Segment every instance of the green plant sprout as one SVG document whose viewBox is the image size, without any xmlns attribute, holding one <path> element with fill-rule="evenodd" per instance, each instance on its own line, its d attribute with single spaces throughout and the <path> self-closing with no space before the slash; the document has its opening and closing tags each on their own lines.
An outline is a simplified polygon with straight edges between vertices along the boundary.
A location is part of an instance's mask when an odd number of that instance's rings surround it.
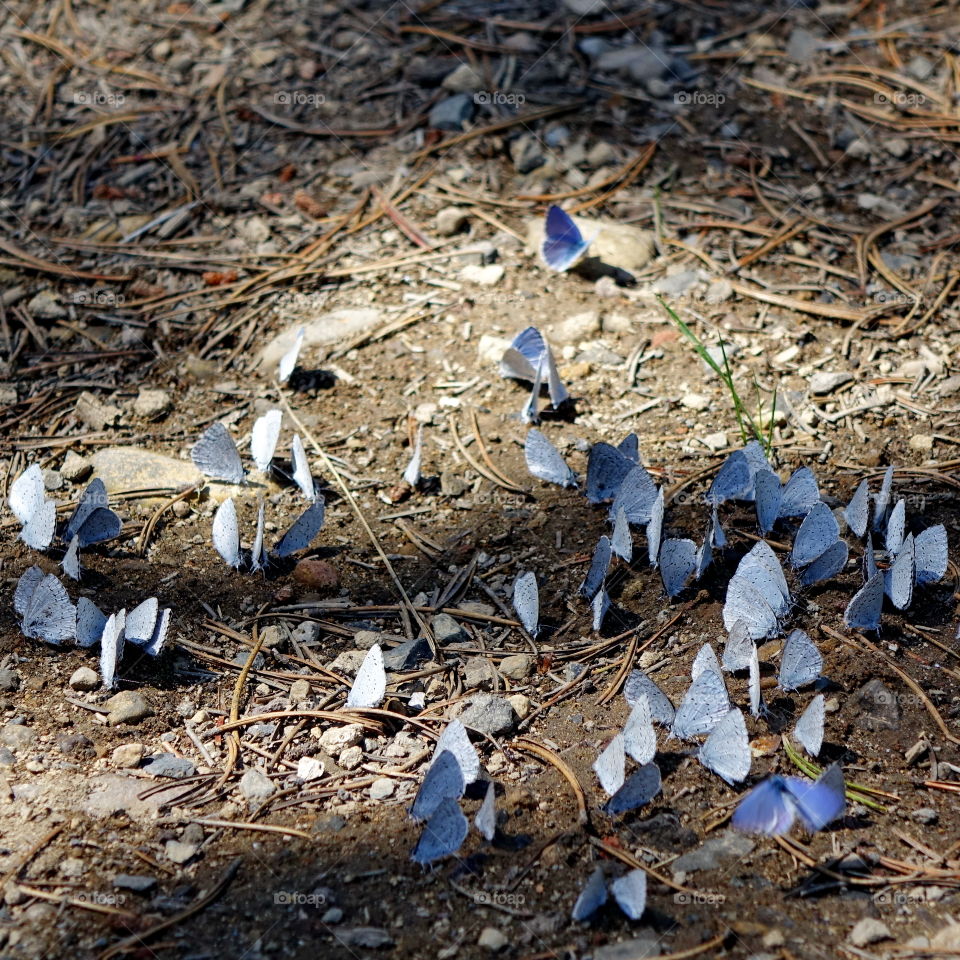
<svg viewBox="0 0 960 960">
<path fill-rule="evenodd" d="M 761 444 L 768 457 L 773 453 L 773 434 L 776 410 L 776 393 L 774 392 L 768 424 L 764 426 L 764 406 L 759 383 L 754 375 L 753 384 L 756 396 L 756 416 L 750 411 L 737 390 L 722 335 L 718 335 L 722 363 L 718 362 L 701 339 L 690 327 L 659 295 L 657 300 L 683 334 L 690 342 L 698 356 L 719 376 L 731 397 L 737 422 L 743 442 L 755 439 Z"/>
<path fill-rule="evenodd" d="M 845 796 L 850 801 L 860 803 L 878 812 L 886 812 L 886 807 L 869 797 L 866 793 L 872 793 L 871 788 L 853 782 L 845 781 Z M 794 750 L 785 736 L 783 742 L 784 749 L 789 759 L 808 777 L 815 780 L 823 773 L 822 769 L 812 762 L 801 756 L 798 752 Z"/>
</svg>

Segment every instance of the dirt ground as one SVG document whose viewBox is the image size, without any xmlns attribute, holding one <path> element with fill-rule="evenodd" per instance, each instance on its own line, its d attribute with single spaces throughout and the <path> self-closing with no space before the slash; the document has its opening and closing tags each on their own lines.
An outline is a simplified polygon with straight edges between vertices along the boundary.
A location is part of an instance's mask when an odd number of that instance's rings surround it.
<svg viewBox="0 0 960 960">
<path fill-rule="evenodd" d="M 841 761 L 847 780 L 886 794 L 875 808 L 854 802 L 828 830 L 781 841 L 735 834 L 726 822 L 739 796 L 769 772 L 799 775 L 780 743 L 812 696 L 775 689 L 781 637 L 760 647 L 767 718 L 747 718 L 754 759 L 748 784 L 732 789 L 698 763 L 694 745 L 658 737 L 663 792 L 645 808 L 611 819 L 591 764 L 630 712 L 620 690 L 627 669 L 641 665 L 678 704 L 702 643 L 722 649 L 724 587 L 757 532 L 749 504 L 721 508 L 729 542 L 702 583 L 669 602 L 638 533 L 633 564 L 617 564 L 608 586 L 614 603 L 598 636 L 578 591 L 608 510 L 528 475 L 520 414 L 530 387 L 500 377 L 494 355 L 525 326 L 536 325 L 552 343 L 574 401 L 540 424 L 582 480 L 590 444 L 638 433 L 642 459 L 667 492 L 666 536 L 701 538 L 708 514 L 702 495 L 725 457 L 743 443 L 730 397 L 657 301 L 661 296 L 710 347 L 725 338 L 737 389 L 769 434 L 780 475 L 810 465 L 830 506 L 844 505 L 864 476 L 876 487 L 889 463 L 914 531 L 943 522 L 955 557 L 960 409 L 957 230 L 960 201 L 960 21 L 955 3 L 528 2 L 504 4 L 24 2 L 9 0 L 1 15 L 0 445 L 4 494 L 27 465 L 39 462 L 65 515 L 87 480 L 69 460 L 126 447 L 131 481 L 107 486 L 124 523 L 121 538 L 83 552 L 84 580 L 66 585 L 110 613 L 155 594 L 172 612 L 171 639 L 159 660 L 129 653 L 117 689 L 139 692 L 149 709 L 134 723 L 107 723 L 109 690 L 83 690 L 75 671 L 98 666 L 95 652 L 25 639 L 11 601 L 18 577 L 33 563 L 60 576 L 61 547 L 40 554 L 17 539 L 18 523 L 4 510 L 0 595 L 0 945 L 3 956 L 274 957 L 920 957 L 957 955 L 960 872 L 958 571 L 921 590 L 903 614 L 887 606 L 879 638 L 845 630 L 843 608 L 861 583 L 859 543 L 840 578 L 796 594 L 789 624 L 807 630 L 823 652 L 827 723 L 820 765 Z M 288 477 L 290 436 L 302 433 L 327 505 L 326 524 L 311 549 L 261 575 L 230 569 L 210 545 L 211 517 L 224 485 L 211 482 L 173 502 L 190 478 L 189 447 L 212 421 L 224 420 L 244 454 L 255 417 L 279 405 L 285 416 L 275 477 L 233 489 L 246 545 L 263 495 L 271 543 L 305 506 Z M 498 833 L 491 845 L 472 830 L 458 854 L 425 869 L 409 860 L 421 828 L 406 815 L 438 734 L 480 691 L 513 699 L 513 728 L 476 744 L 497 793 Z M 421 632 L 318 446 L 330 455 L 420 617 L 439 631 L 441 606 L 461 627 L 434 659 L 392 673 L 384 708 L 349 715 L 364 726 L 346 753 L 337 712 L 372 630 L 389 649 Z M 549 272 L 526 240 L 553 201 L 623 237 L 606 271 Z M 633 923 L 608 902 L 588 925 L 570 920 L 575 898 L 598 863 L 612 880 L 636 864 L 649 872 L 647 912 Z M 509 601 L 516 574 L 537 572 L 543 629 L 534 642 L 520 630 Z M 270 343 L 302 324 L 311 331 L 290 384 L 278 387 Z M 401 480 L 419 424 L 424 426 L 423 484 L 413 492 Z M 241 778 L 255 769 L 271 780 L 267 803 L 252 802 Z M 173 457 L 172 479 L 137 459 L 144 450 Z M 515 653 L 531 655 L 517 677 L 493 668 Z M 325 763 L 319 780 L 297 777 L 302 757 Z M 746 678 L 726 677 L 733 703 L 747 704 Z M 240 724 L 237 756 L 225 731 L 235 699 Z M 770 538 L 785 562 L 795 523 Z M 474 788 L 461 804 L 471 822 L 483 795 Z M 148 758 L 184 760 L 162 777 Z M 418 690 L 427 696 L 420 715 L 406 701 Z"/>
</svg>

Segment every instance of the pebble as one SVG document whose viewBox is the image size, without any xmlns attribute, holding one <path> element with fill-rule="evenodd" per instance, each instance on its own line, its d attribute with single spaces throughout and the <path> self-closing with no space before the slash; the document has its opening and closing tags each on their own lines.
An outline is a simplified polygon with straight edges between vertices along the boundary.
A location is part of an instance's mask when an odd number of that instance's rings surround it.
<svg viewBox="0 0 960 960">
<path fill-rule="evenodd" d="M 391 649 L 384 652 L 383 658 L 385 670 L 390 671 L 398 671 L 412 669 L 419 663 L 430 659 L 432 654 L 429 644 L 425 638 L 421 637 L 413 640 L 406 641 Z"/>
<path fill-rule="evenodd" d="M 484 948 L 492 952 L 498 952 L 504 949 L 508 945 L 509 941 L 502 931 L 497 928 L 487 926 L 481 932 L 477 942 L 479 946 Z"/>
<path fill-rule="evenodd" d="M 362 743 L 364 735 L 363 728 L 360 724 L 346 724 L 348 725 L 334 726 L 324 731 L 319 740 L 320 747 L 326 752 L 332 754 L 338 753 L 347 748 Z"/>
<path fill-rule="evenodd" d="M 938 819 L 938 813 L 934 808 L 928 807 L 924 807 L 913 811 L 910 816 L 913 820 L 926 825 L 931 825 L 936 823 Z"/>
<path fill-rule="evenodd" d="M 120 724 L 136 724 L 146 718 L 154 715 L 153 709 L 143 696 L 138 691 L 121 691 L 107 700 L 104 705 L 108 710 L 107 721 L 109 726 L 116 726 Z"/>
<path fill-rule="evenodd" d="M 526 174 L 541 167 L 545 162 L 546 158 L 542 147 L 538 139 L 532 135 L 524 133 L 510 142 L 510 155 L 516 170 L 521 174 Z"/>
<path fill-rule="evenodd" d="M 820 396 L 829 394 L 853 379 L 853 374 L 849 372 L 842 372 L 818 371 L 811 376 L 809 381 L 811 393 Z"/>
<path fill-rule="evenodd" d="M 863 947 L 884 940 L 891 939 L 890 929 L 881 921 L 875 918 L 865 917 L 854 926 L 849 935 L 848 940 L 854 947 Z"/>
<path fill-rule="evenodd" d="M 468 264 L 460 269 L 459 276 L 461 280 L 484 286 L 492 286 L 498 284 L 504 276 L 505 268 L 499 264 L 480 265 L 474 264 Z"/>
<path fill-rule="evenodd" d="M 449 497 L 460 497 L 470 489 L 470 484 L 462 477 L 458 468 L 447 468 L 440 473 L 440 481 L 441 495 Z"/>
<path fill-rule="evenodd" d="M 310 683 L 306 680 L 296 680 L 291 685 L 289 697 L 291 703 L 298 704 L 307 700 L 310 695 Z"/>
<path fill-rule="evenodd" d="M 704 445 L 709 449 L 714 452 L 724 449 L 728 446 L 728 442 L 727 435 L 723 432 L 717 432 L 706 435 L 702 439 Z"/>
<path fill-rule="evenodd" d="M 328 561 L 315 558 L 308 558 L 299 561 L 294 568 L 293 575 L 294 579 L 305 586 L 323 593 L 331 593 L 337 590 L 340 584 L 340 577 L 338 569 Z"/>
<path fill-rule="evenodd" d="M 263 349 L 258 358 L 258 365 L 274 375 L 280 359 L 292 346 L 301 327 L 304 331 L 303 345 L 300 356 L 300 365 L 305 366 L 304 357 L 309 348 L 359 336 L 369 330 L 382 324 L 386 318 L 380 310 L 369 307 L 359 308 L 348 308 L 300 317 L 270 341 Z"/>
<path fill-rule="evenodd" d="M 348 747 L 342 751 L 337 759 L 339 766 L 346 770 L 356 770 L 363 762 L 363 749 L 358 745 Z"/>
<path fill-rule="evenodd" d="M 435 229 L 437 234 L 441 236 L 451 236 L 460 232 L 466 227 L 469 221 L 469 214 L 463 207 L 451 206 L 442 209 L 436 214 Z"/>
<path fill-rule="evenodd" d="M 369 789 L 369 795 L 372 800 L 384 800 L 390 797 L 395 792 L 395 784 L 392 779 L 385 777 L 375 779 Z"/>
<path fill-rule="evenodd" d="M 652 284 L 651 290 L 655 293 L 670 297 L 679 297 L 685 295 L 700 278 L 698 271 L 694 270 L 685 270 L 659 279 Z"/>
<path fill-rule="evenodd" d="M 165 854 L 168 860 L 177 864 L 184 864 L 194 857 L 198 851 L 198 845 L 175 840 L 168 840 L 165 845 Z"/>
<path fill-rule="evenodd" d="M 908 443 L 910 448 L 919 452 L 929 453 L 933 450 L 934 442 L 934 437 L 928 434 L 916 433 L 910 436 Z"/>
<path fill-rule="evenodd" d="M 71 482 L 76 482 L 81 481 L 91 473 L 92 465 L 88 459 L 71 450 L 67 453 L 60 470 L 62 477 Z"/>
<path fill-rule="evenodd" d="M 255 768 L 251 768 L 244 773 L 239 784 L 239 790 L 242 796 L 251 804 L 259 803 L 265 800 L 275 792 L 276 788 L 275 784 L 259 770 Z"/>
<path fill-rule="evenodd" d="M 81 732 L 77 731 L 58 733 L 55 742 L 58 750 L 65 755 L 79 757 L 90 757 L 95 756 L 96 752 L 93 742 Z"/>
<path fill-rule="evenodd" d="M 858 718 L 858 724 L 868 730 L 897 730 L 900 726 L 900 711 L 896 694 L 879 679 L 874 677 L 855 692 L 853 699 Z"/>
<path fill-rule="evenodd" d="M 480 339 L 478 345 L 478 358 L 481 363 L 490 364 L 499 364 L 505 352 L 510 346 L 511 341 L 501 337 L 484 334 Z"/>
<path fill-rule="evenodd" d="M 52 492 L 62 489 L 64 485 L 63 477 L 59 471 L 52 469 L 44 469 L 42 472 L 43 483 L 45 491 Z"/>
<path fill-rule="evenodd" d="M 435 616 L 431 619 L 431 626 L 437 643 L 441 645 L 452 643 L 465 643 L 470 642 L 470 637 L 461 625 L 451 615 L 442 613 Z"/>
<path fill-rule="evenodd" d="M 322 761 L 314 757 L 305 757 L 298 759 L 297 772 L 297 777 L 305 782 L 311 781 L 322 777 L 325 767 Z"/>
<path fill-rule="evenodd" d="M 115 766 L 120 767 L 133 768 L 138 767 L 145 753 L 145 748 L 143 744 L 137 743 L 121 744 L 114 749 L 111 755 L 112 762 Z"/>
<path fill-rule="evenodd" d="M 382 928 L 368 927 L 338 929 L 337 939 L 346 946 L 369 949 L 381 949 L 392 947 L 394 942 L 388 931 Z"/>
<path fill-rule="evenodd" d="M 172 400 L 168 392 L 160 389 L 141 389 L 133 403 L 133 411 L 137 416 L 150 420 L 159 420 L 169 413 L 173 406 Z"/>
<path fill-rule="evenodd" d="M 728 830 L 724 833 L 706 840 L 700 847 L 685 854 L 673 861 L 671 868 L 674 874 L 713 870 L 730 860 L 746 857 L 755 847 L 755 842 L 743 834 L 732 830 Z"/>
<path fill-rule="evenodd" d="M 490 662 L 486 657 L 479 656 L 468 658 L 464 664 L 464 681 L 466 690 L 477 689 L 490 689 L 493 685 L 494 676 L 495 672 Z"/>
<path fill-rule="evenodd" d="M 480 89 L 484 82 L 483 78 L 477 70 L 468 63 L 462 63 L 444 78 L 441 85 L 444 89 L 457 93 L 469 93 Z"/>
<path fill-rule="evenodd" d="M 341 653 L 329 664 L 329 669 L 348 678 L 354 677 L 359 669 L 366 655 L 366 651 L 358 650 L 349 650 Z"/>
<path fill-rule="evenodd" d="M 157 882 L 155 877 L 144 875 L 118 874 L 114 876 L 112 883 L 115 888 L 129 890 L 136 893 L 146 893 L 155 887 Z"/>
<path fill-rule="evenodd" d="M 203 477 L 190 460 L 181 460 L 134 447 L 105 447 L 96 451 L 91 459 L 94 475 L 101 479 L 109 493 L 132 489 L 145 489 L 159 487 L 176 489 L 198 483 Z M 220 487 L 232 492 L 242 489 L 240 485 L 212 484 L 208 488 Z M 142 503 L 152 505 L 167 498 L 143 499 Z M 250 484 L 251 491 L 255 488 Z"/>
<path fill-rule="evenodd" d="M 314 644 L 318 641 L 320 634 L 320 624 L 312 621 L 305 621 L 292 630 L 292 638 L 298 645 L 310 645 Z"/>
<path fill-rule="evenodd" d="M 710 398 L 702 394 L 694 392 L 689 392 L 680 397 L 680 404 L 684 407 L 698 412 L 708 410 L 711 404 Z"/>
<path fill-rule="evenodd" d="M 519 720 L 524 720 L 529 715 L 531 708 L 531 703 L 530 698 L 523 694 L 514 694 L 507 698 L 508 702 L 511 706 Z"/>
<path fill-rule="evenodd" d="M 516 725 L 517 718 L 512 706 L 507 699 L 489 694 L 480 694 L 470 699 L 470 703 L 459 717 L 465 726 L 482 734 L 497 737 L 510 733 Z"/>
<path fill-rule="evenodd" d="M 459 132 L 463 130 L 463 125 L 474 117 L 476 106 L 472 97 L 466 93 L 460 93 L 444 99 L 434 105 L 429 114 L 428 125 L 433 129 L 454 131 Z"/>
<path fill-rule="evenodd" d="M 592 951 L 592 960 L 642 960 L 642 958 L 652 958 L 661 956 L 661 946 L 659 940 L 653 930 L 639 931 L 631 939 L 615 943 L 611 943 L 598 947 Z"/>
<path fill-rule="evenodd" d="M 0 669 L 0 691 L 7 692 L 14 692 L 18 690 L 20 685 L 20 676 L 15 670 L 5 669 Z"/>
<path fill-rule="evenodd" d="M 37 735 L 34 730 L 24 725 L 10 722 L 4 725 L 0 730 L 0 743 L 15 753 L 28 749 L 34 744 Z"/>
<path fill-rule="evenodd" d="M 88 391 L 83 391 L 77 399 L 74 411 L 76 416 L 93 430 L 100 431 L 117 423 L 123 412 L 116 406 L 104 403 L 99 397 Z"/>
<path fill-rule="evenodd" d="M 534 659 L 529 654 L 516 654 L 505 658 L 500 664 L 499 669 L 500 674 L 510 679 L 520 681 L 525 679 L 531 668 Z"/>
<path fill-rule="evenodd" d="M 807 63 L 813 59 L 819 47 L 820 39 L 817 35 L 801 27 L 796 27 L 791 31 L 786 48 L 787 55 L 791 60 L 801 63 Z"/>
<path fill-rule="evenodd" d="M 551 332 L 551 339 L 558 344 L 574 344 L 593 338 L 601 332 L 601 319 L 598 311 L 590 310 L 569 317 L 556 325 Z"/>
<path fill-rule="evenodd" d="M 78 667 L 70 678 L 70 686 L 75 690 L 96 690 L 100 685 L 100 680 L 95 670 L 91 670 L 90 667 Z"/>
<path fill-rule="evenodd" d="M 164 752 L 147 758 L 143 765 L 144 770 L 153 777 L 161 777 L 173 779 L 183 779 L 193 776 L 196 772 L 195 764 L 187 758 L 177 756 L 171 753 Z"/>
</svg>

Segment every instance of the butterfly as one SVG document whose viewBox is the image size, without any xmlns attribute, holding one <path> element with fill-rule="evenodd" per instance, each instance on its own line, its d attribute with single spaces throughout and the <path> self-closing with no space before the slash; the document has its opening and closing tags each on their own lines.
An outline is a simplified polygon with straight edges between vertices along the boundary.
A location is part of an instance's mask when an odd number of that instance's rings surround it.
<svg viewBox="0 0 960 960">
<path fill-rule="evenodd" d="M 552 204 L 547 211 L 545 227 L 545 234 L 541 249 L 541 254 L 544 262 L 549 268 L 558 272 L 565 272 L 577 263 L 583 258 L 592 242 L 593 238 L 586 240 L 572 218 L 561 208 Z"/>
</svg>

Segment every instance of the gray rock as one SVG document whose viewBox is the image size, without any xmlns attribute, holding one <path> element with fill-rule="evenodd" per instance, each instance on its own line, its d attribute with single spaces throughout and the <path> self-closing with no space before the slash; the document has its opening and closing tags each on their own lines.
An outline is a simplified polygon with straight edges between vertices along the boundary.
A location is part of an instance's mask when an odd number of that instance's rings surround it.
<svg viewBox="0 0 960 960">
<path fill-rule="evenodd" d="M 59 471 L 51 469 L 43 469 L 42 473 L 44 488 L 46 491 L 51 492 L 62 489 L 64 485 L 63 477 Z"/>
<path fill-rule="evenodd" d="M 479 689 L 489 689 L 493 687 L 494 670 L 489 660 L 485 657 L 479 656 L 468 658 L 464 664 L 464 681 L 466 690 Z"/>
<path fill-rule="evenodd" d="M 166 391 L 158 389 L 141 389 L 133 404 L 133 411 L 137 416 L 150 420 L 157 420 L 163 418 L 173 407 L 172 399 Z"/>
<path fill-rule="evenodd" d="M 359 724 L 348 724 L 346 725 L 334 726 L 324 731 L 320 738 L 319 742 L 321 749 L 330 754 L 336 754 L 348 747 L 361 744 L 364 738 L 363 727 Z"/>
<path fill-rule="evenodd" d="M 441 236 L 451 236 L 460 232 L 466 227 L 469 221 L 469 212 L 463 208 L 455 206 L 451 206 L 442 209 L 436 214 L 436 233 Z"/>
<path fill-rule="evenodd" d="M 311 645 L 316 643 L 319 638 L 321 630 L 320 624 L 312 621 L 304 621 L 291 631 L 292 638 L 298 645 Z"/>
<path fill-rule="evenodd" d="M 645 45 L 634 45 L 609 50 L 601 54 L 597 62 L 598 68 L 603 71 L 627 74 L 634 80 L 639 82 L 662 77 L 668 69 L 671 61 L 671 55 L 664 50 Z"/>
<path fill-rule="evenodd" d="M 46 288 L 37 292 L 30 300 L 27 305 L 27 309 L 30 314 L 38 318 L 55 320 L 67 317 L 67 311 L 60 298 L 52 289 Z"/>
<path fill-rule="evenodd" d="M 187 758 L 164 752 L 147 758 L 144 762 L 143 769 L 150 775 L 154 777 L 161 777 L 173 779 L 183 779 L 193 776 L 196 772 L 195 764 Z"/>
<path fill-rule="evenodd" d="M 897 730 L 900 726 L 900 710 L 896 694 L 879 679 L 875 678 L 869 681 L 855 692 L 853 700 L 857 714 L 858 724 L 868 730 Z"/>
<path fill-rule="evenodd" d="M 75 452 L 71 450 L 67 454 L 60 469 L 61 475 L 67 480 L 71 482 L 76 482 L 81 481 L 91 473 L 92 465 L 88 459 L 79 455 Z"/>
<path fill-rule="evenodd" d="M 337 933 L 337 939 L 347 946 L 368 949 L 380 949 L 392 947 L 394 942 L 388 931 L 382 928 L 368 927 L 340 928 Z"/>
<path fill-rule="evenodd" d="M 275 792 L 277 786 L 257 768 L 249 768 L 240 779 L 239 788 L 241 795 L 251 804 L 260 804 Z"/>
<path fill-rule="evenodd" d="M 71 676 L 69 681 L 69 685 L 72 689 L 82 691 L 90 691 L 96 689 L 100 684 L 100 679 L 97 673 L 91 668 L 85 666 L 77 669 Z"/>
<path fill-rule="evenodd" d="M 848 937 L 848 941 L 855 947 L 863 947 L 884 940 L 891 939 L 890 929 L 881 921 L 875 918 L 865 917 L 854 926 Z"/>
<path fill-rule="evenodd" d="M 936 68 L 935 62 L 922 55 L 916 55 L 907 62 L 907 72 L 916 79 L 922 81 L 929 79 Z"/>
<path fill-rule="evenodd" d="M 658 938 L 654 932 L 649 930 L 634 931 L 636 935 L 629 940 L 613 944 L 608 944 L 595 948 L 590 955 L 593 960 L 645 960 L 645 958 L 655 958 L 661 956 L 661 948 Z"/>
<path fill-rule="evenodd" d="M 434 129 L 454 131 L 459 132 L 463 130 L 463 125 L 472 119 L 475 113 L 476 107 L 472 97 L 466 93 L 460 93 L 437 102 L 429 113 L 428 126 Z"/>
<path fill-rule="evenodd" d="M 96 752 L 93 742 L 80 731 L 58 734 L 55 741 L 56 746 L 59 751 L 67 756 L 84 757 L 94 757 Z"/>
<path fill-rule="evenodd" d="M 367 308 L 349 308 L 303 316 L 292 322 L 290 326 L 275 337 L 262 349 L 257 364 L 274 375 L 280 359 L 292 346 L 300 328 L 305 330 L 300 362 L 302 367 L 305 353 L 310 347 L 323 346 L 360 335 L 384 322 L 386 317 L 379 309 Z"/>
<path fill-rule="evenodd" d="M 722 834 L 706 840 L 700 847 L 681 856 L 670 865 L 674 874 L 716 869 L 727 861 L 747 856 L 755 847 L 755 842 L 743 834 L 732 830 L 728 830 Z"/>
<path fill-rule="evenodd" d="M 168 791 L 141 799 L 140 795 L 144 790 L 144 779 L 114 773 L 93 778 L 89 783 L 89 794 L 79 807 L 84 812 L 95 817 L 109 817 L 121 812 L 126 813 L 132 820 L 146 820 L 152 818 L 160 805 L 169 803 L 175 805 L 179 797 L 193 790 L 193 786 L 189 784 L 173 787 Z"/>
<path fill-rule="evenodd" d="M 379 801 L 387 799 L 394 793 L 395 789 L 394 781 L 387 777 L 382 777 L 374 780 L 369 789 L 369 795 L 370 799 Z"/>
<path fill-rule="evenodd" d="M 467 264 L 461 268 L 458 275 L 461 280 L 483 286 L 494 286 L 502 280 L 506 269 L 500 264 Z"/>
<path fill-rule="evenodd" d="M 378 644 L 384 646 L 382 633 L 375 630 L 358 630 L 354 635 L 353 640 L 355 647 L 360 650 L 368 651 L 373 645 Z"/>
<path fill-rule="evenodd" d="M 240 648 L 233 657 L 232 662 L 242 667 L 245 665 L 249 656 L 249 650 L 246 648 Z M 257 653 L 253 660 L 252 669 L 259 670 L 266 666 L 266 657 L 261 653 Z"/>
<path fill-rule="evenodd" d="M 498 952 L 502 950 L 509 944 L 509 940 L 503 932 L 495 927 L 488 926 L 483 928 L 478 939 L 477 944 L 491 952 Z"/>
<path fill-rule="evenodd" d="M 115 726 L 122 724 L 136 724 L 146 718 L 154 715 L 153 709 L 143 696 L 138 691 L 121 691 L 106 701 L 104 705 L 109 711 L 107 717 L 108 725 Z"/>
<path fill-rule="evenodd" d="M 448 468 L 441 472 L 440 477 L 440 485 L 442 495 L 450 497 L 460 497 L 470 489 L 470 485 L 461 475 L 459 470 L 455 468 Z"/>
<path fill-rule="evenodd" d="M 20 685 L 20 676 L 15 670 L 5 669 L 0 669 L 0 691 L 7 692 L 14 692 L 18 690 Z"/>
<path fill-rule="evenodd" d="M 494 737 L 503 736 L 511 732 L 517 723 L 517 718 L 511 705 L 505 698 L 487 694 L 480 694 L 470 699 L 470 703 L 460 716 L 462 723 L 467 727 L 480 733 Z"/>
<path fill-rule="evenodd" d="M 817 371 L 810 378 L 810 390 L 815 395 L 827 395 L 853 379 L 853 374 L 849 372 L 841 372 Z"/>
<path fill-rule="evenodd" d="M 432 654 L 429 644 L 425 638 L 421 637 L 416 639 L 407 641 L 383 653 L 385 671 L 401 671 L 415 668 L 419 663 L 430 659 Z"/>
<path fill-rule="evenodd" d="M 811 32 L 801 27 L 795 27 L 789 37 L 786 49 L 787 56 L 793 61 L 806 64 L 813 58 L 819 46 L 820 38 Z"/>
<path fill-rule="evenodd" d="M 911 813 L 911 818 L 920 823 L 927 825 L 935 824 L 938 820 L 938 813 L 934 808 L 928 807 L 924 807 L 916 810 Z"/>
<path fill-rule="evenodd" d="M 12 766 L 16 763 L 16 759 L 14 755 L 5 745 L 0 748 L 0 766 Z"/>
<path fill-rule="evenodd" d="M 652 291 L 669 297 L 679 297 L 685 295 L 700 278 L 698 271 L 694 270 L 685 270 L 656 280 L 651 287 Z"/>
<path fill-rule="evenodd" d="M 552 330 L 551 341 L 560 344 L 575 344 L 581 341 L 591 339 L 601 332 L 601 321 L 599 313 L 595 310 L 590 310 L 569 317 L 556 325 Z"/>
<path fill-rule="evenodd" d="M 143 875 L 118 874 L 113 877 L 113 885 L 115 888 L 128 890 L 138 893 L 146 893 L 155 887 L 157 882 L 155 877 Z"/>
<path fill-rule="evenodd" d="M 510 154 L 517 172 L 521 174 L 527 174 L 545 164 L 546 158 L 538 138 L 529 133 L 525 133 L 514 139 L 510 145 Z"/>
<path fill-rule="evenodd" d="M 94 430 L 100 431 L 117 423 L 123 412 L 116 406 L 105 403 L 96 395 L 88 391 L 83 391 L 77 399 L 74 412 L 80 420 Z"/>
<path fill-rule="evenodd" d="M 172 862 L 178 864 L 184 864 L 193 858 L 198 853 L 198 847 L 196 844 L 186 843 L 176 840 L 168 840 L 165 845 L 165 856 Z"/>
<path fill-rule="evenodd" d="M 517 654 L 506 658 L 500 663 L 499 672 L 504 676 L 510 679 L 521 681 L 526 678 L 531 668 L 534 659 L 529 654 Z"/>
<path fill-rule="evenodd" d="M 97 451 L 91 459 L 95 476 L 101 478 L 109 494 L 124 490 L 162 487 L 176 490 L 199 482 L 203 477 L 189 460 L 181 460 L 133 447 L 105 447 Z M 240 485 L 214 484 L 209 487 L 223 487 L 229 491 L 240 490 Z M 143 500 L 139 502 L 152 505 L 170 498 L 158 497 Z M 252 491 L 255 485 L 249 485 Z"/>
<path fill-rule="evenodd" d="M 321 918 L 321 923 L 329 925 L 335 925 L 343 921 L 344 911 L 338 907 L 330 907 L 323 915 Z"/>
<path fill-rule="evenodd" d="M 34 730 L 21 724 L 13 723 L 6 723 L 0 730 L 0 743 L 15 753 L 19 753 L 28 749 L 34 744 L 37 735 Z"/>
<path fill-rule="evenodd" d="M 451 643 L 470 643 L 470 637 L 460 624 L 450 615 L 442 613 L 432 617 L 431 625 L 436 641 L 440 646 Z"/>
<path fill-rule="evenodd" d="M 445 89 L 457 93 L 466 93 L 479 90 L 483 83 L 483 78 L 469 63 L 462 63 L 445 77 L 440 85 Z"/>
</svg>

